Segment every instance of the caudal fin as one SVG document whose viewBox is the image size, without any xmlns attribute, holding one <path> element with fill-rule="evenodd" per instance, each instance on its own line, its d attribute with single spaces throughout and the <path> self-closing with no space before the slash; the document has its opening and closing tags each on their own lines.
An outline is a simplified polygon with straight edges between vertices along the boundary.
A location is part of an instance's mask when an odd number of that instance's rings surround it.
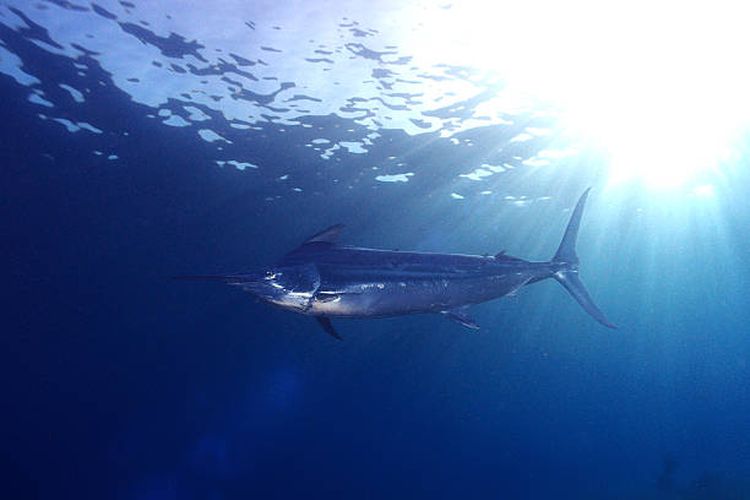
<svg viewBox="0 0 750 500">
<path fill-rule="evenodd" d="M 615 324 L 611 323 L 593 301 L 579 277 L 577 271 L 563 271 L 555 273 L 554 277 L 573 297 L 583 308 L 585 311 L 601 324 L 609 328 L 618 328 Z"/>
<path fill-rule="evenodd" d="M 554 273 L 553 277 L 562 285 L 587 313 L 604 326 L 611 328 L 618 328 L 609 321 L 601 310 L 596 306 L 578 275 L 579 259 L 576 252 L 576 243 L 582 215 L 590 189 L 589 187 L 580 197 L 574 209 L 564 235 L 556 253 L 552 260 L 553 263 L 563 264 L 560 270 Z"/>
</svg>

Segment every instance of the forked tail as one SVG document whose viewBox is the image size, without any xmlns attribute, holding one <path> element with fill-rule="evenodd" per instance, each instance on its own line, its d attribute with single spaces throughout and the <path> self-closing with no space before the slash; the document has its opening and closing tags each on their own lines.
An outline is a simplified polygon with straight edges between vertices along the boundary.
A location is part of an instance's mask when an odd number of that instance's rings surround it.
<svg viewBox="0 0 750 500">
<path fill-rule="evenodd" d="M 580 197 L 574 209 L 564 235 L 557 251 L 552 260 L 556 264 L 560 264 L 560 269 L 552 275 L 571 295 L 582 307 L 586 312 L 603 325 L 610 328 L 617 328 L 614 324 L 609 321 L 604 314 L 595 304 L 578 276 L 579 264 L 579 259 L 576 252 L 576 243 L 582 215 L 590 189 L 589 187 Z"/>
</svg>

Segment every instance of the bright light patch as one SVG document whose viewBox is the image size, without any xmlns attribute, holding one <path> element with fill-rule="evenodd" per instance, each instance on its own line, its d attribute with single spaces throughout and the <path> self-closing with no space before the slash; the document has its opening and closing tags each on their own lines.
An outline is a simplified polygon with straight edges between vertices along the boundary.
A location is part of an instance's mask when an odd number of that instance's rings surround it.
<svg viewBox="0 0 750 500">
<path fill-rule="evenodd" d="M 704 185 L 696 186 L 693 190 L 693 194 L 698 197 L 703 198 L 712 198 L 715 194 L 715 189 L 713 185 L 708 184 Z"/>
<path fill-rule="evenodd" d="M 611 184 L 634 181 L 655 187 L 684 187 L 717 181 L 711 178 L 745 133 L 750 115 L 750 65 L 745 63 L 750 45 L 750 3 L 733 0 L 660 1 L 538 0 L 488 2 L 484 0 L 422 0 L 411 2 L 356 0 L 332 3 L 336 9 L 321 9 L 317 2 L 260 2 L 264 8 L 254 9 L 255 2 L 220 0 L 207 19 L 205 8 L 186 8 L 174 13 L 170 2 L 138 2 L 137 7 L 117 7 L 117 22 L 95 9 L 86 20 L 87 30 L 79 29 L 83 12 L 67 7 L 68 2 L 44 2 L 45 9 L 33 8 L 34 1 L 16 0 L 17 8 L 6 12 L 0 24 L 21 32 L 39 24 L 55 45 L 33 39 L 39 48 L 76 60 L 84 48 L 134 102 L 149 106 L 164 125 L 200 127 L 202 122 L 226 120 L 234 130 L 260 130 L 265 122 L 312 129 L 308 117 L 330 117 L 352 122 L 342 142 L 319 138 L 306 144 L 324 160 L 345 159 L 350 154 L 366 154 L 381 130 L 399 130 L 409 135 L 434 133 L 460 149 L 476 144 L 461 133 L 492 126 L 507 130 L 497 146 L 508 167 L 543 175 L 562 163 L 573 167 L 582 162 L 564 158 L 563 151 L 586 158 L 606 157 Z M 184 40 L 197 40 L 193 53 L 172 54 L 119 28 L 135 15 L 156 38 L 178 35 Z M 26 87 L 41 83 L 26 71 L 35 67 L 0 45 L 0 70 Z M 251 74 L 236 73 L 226 65 L 227 53 L 255 63 Z M 206 127 L 198 132 L 202 139 L 223 148 L 230 141 Z M 83 91 L 60 82 L 76 104 L 84 100 Z M 81 77 L 87 74 L 89 65 L 74 61 Z M 477 170 L 468 179 L 494 181 Z M 248 42 L 249 28 L 263 45 Z M 36 94 L 30 98 L 40 106 L 49 106 Z M 408 182 L 408 177 L 396 177 L 382 182 Z M 174 64 L 193 68 L 188 72 L 176 71 Z M 315 60 L 323 51 L 326 62 Z M 171 112 L 179 104 L 185 112 Z"/>
<path fill-rule="evenodd" d="M 414 173 L 410 172 L 405 173 L 388 175 L 379 175 L 375 177 L 375 180 L 381 182 L 393 183 L 398 182 L 408 182 L 410 177 L 414 176 Z"/>
<path fill-rule="evenodd" d="M 651 187 L 678 187 L 718 167 L 733 147 L 733 143 L 750 116 L 750 65 L 743 64 L 750 41 L 746 21 L 750 16 L 750 3 L 717 1 L 689 2 L 662 1 L 604 2 L 587 0 L 526 2 L 497 2 L 493 4 L 477 0 L 454 3 L 450 8 L 434 12 L 424 26 L 436 36 L 421 36 L 420 56 L 437 61 L 459 56 L 464 64 L 495 73 L 505 84 L 500 93 L 511 93 L 521 101 L 551 105 L 559 115 L 562 127 L 570 136 L 603 152 L 610 164 L 610 183 L 638 180 Z M 523 133 L 512 140 L 526 139 Z"/>
</svg>

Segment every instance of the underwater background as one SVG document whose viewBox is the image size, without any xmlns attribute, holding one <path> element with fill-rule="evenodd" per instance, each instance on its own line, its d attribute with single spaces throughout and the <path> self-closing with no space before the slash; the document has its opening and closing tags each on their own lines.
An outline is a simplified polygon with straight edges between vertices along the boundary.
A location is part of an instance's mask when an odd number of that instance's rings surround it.
<svg viewBox="0 0 750 500">
<path fill-rule="evenodd" d="M 573 51 L 542 34 L 573 33 L 572 18 L 510 3 L 486 13 L 481 2 L 175 2 L 0 1 L 0 216 L 3 324 L 0 345 L 2 497 L 7 499 L 452 498 L 750 499 L 750 251 L 750 182 L 746 95 L 732 92 L 746 83 L 739 58 L 703 72 L 699 51 L 691 54 L 689 78 L 666 51 L 623 89 L 604 77 L 634 58 L 603 43 L 580 44 L 609 54 L 585 52 L 579 66 L 544 66 Z M 369 247 L 494 255 L 498 251 L 541 261 L 553 255 L 578 195 L 593 185 L 578 244 L 584 282 L 618 330 L 603 329 L 551 280 L 525 288 L 516 295 L 471 308 L 482 329 L 474 334 L 436 315 L 336 322 L 342 343 L 326 336 L 312 319 L 268 306 L 237 290 L 215 284 L 172 281 L 174 275 L 244 271 L 272 263 L 311 234 L 335 223 L 346 223 L 343 242 Z M 647 94 L 674 105 L 660 115 L 627 98 L 642 82 L 659 81 L 675 70 L 687 89 Z M 564 99 L 522 91 L 540 80 L 557 90 L 585 82 L 593 85 Z M 707 97 L 690 84 L 705 72 L 722 84 Z M 592 99 L 584 126 L 567 120 Z M 508 66 L 481 66 L 484 60 L 512 61 Z M 684 27 L 712 22 L 697 14 Z"/>
</svg>

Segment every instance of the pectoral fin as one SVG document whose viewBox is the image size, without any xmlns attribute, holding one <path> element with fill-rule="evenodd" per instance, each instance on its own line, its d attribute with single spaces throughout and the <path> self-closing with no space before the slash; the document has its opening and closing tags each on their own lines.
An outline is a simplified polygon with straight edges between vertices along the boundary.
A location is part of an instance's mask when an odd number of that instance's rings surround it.
<svg viewBox="0 0 750 500">
<path fill-rule="evenodd" d="M 342 340 L 342 337 L 338 334 L 334 328 L 330 319 L 326 317 L 321 316 L 317 316 L 316 319 L 319 324 L 323 329 L 326 333 L 338 340 Z"/>
<path fill-rule="evenodd" d="M 476 321 L 471 318 L 467 313 L 467 307 L 459 307 L 461 308 L 450 309 L 452 310 L 441 311 L 441 313 L 449 319 L 460 324 L 465 327 L 473 330 L 477 330 L 480 328 Z"/>
</svg>

